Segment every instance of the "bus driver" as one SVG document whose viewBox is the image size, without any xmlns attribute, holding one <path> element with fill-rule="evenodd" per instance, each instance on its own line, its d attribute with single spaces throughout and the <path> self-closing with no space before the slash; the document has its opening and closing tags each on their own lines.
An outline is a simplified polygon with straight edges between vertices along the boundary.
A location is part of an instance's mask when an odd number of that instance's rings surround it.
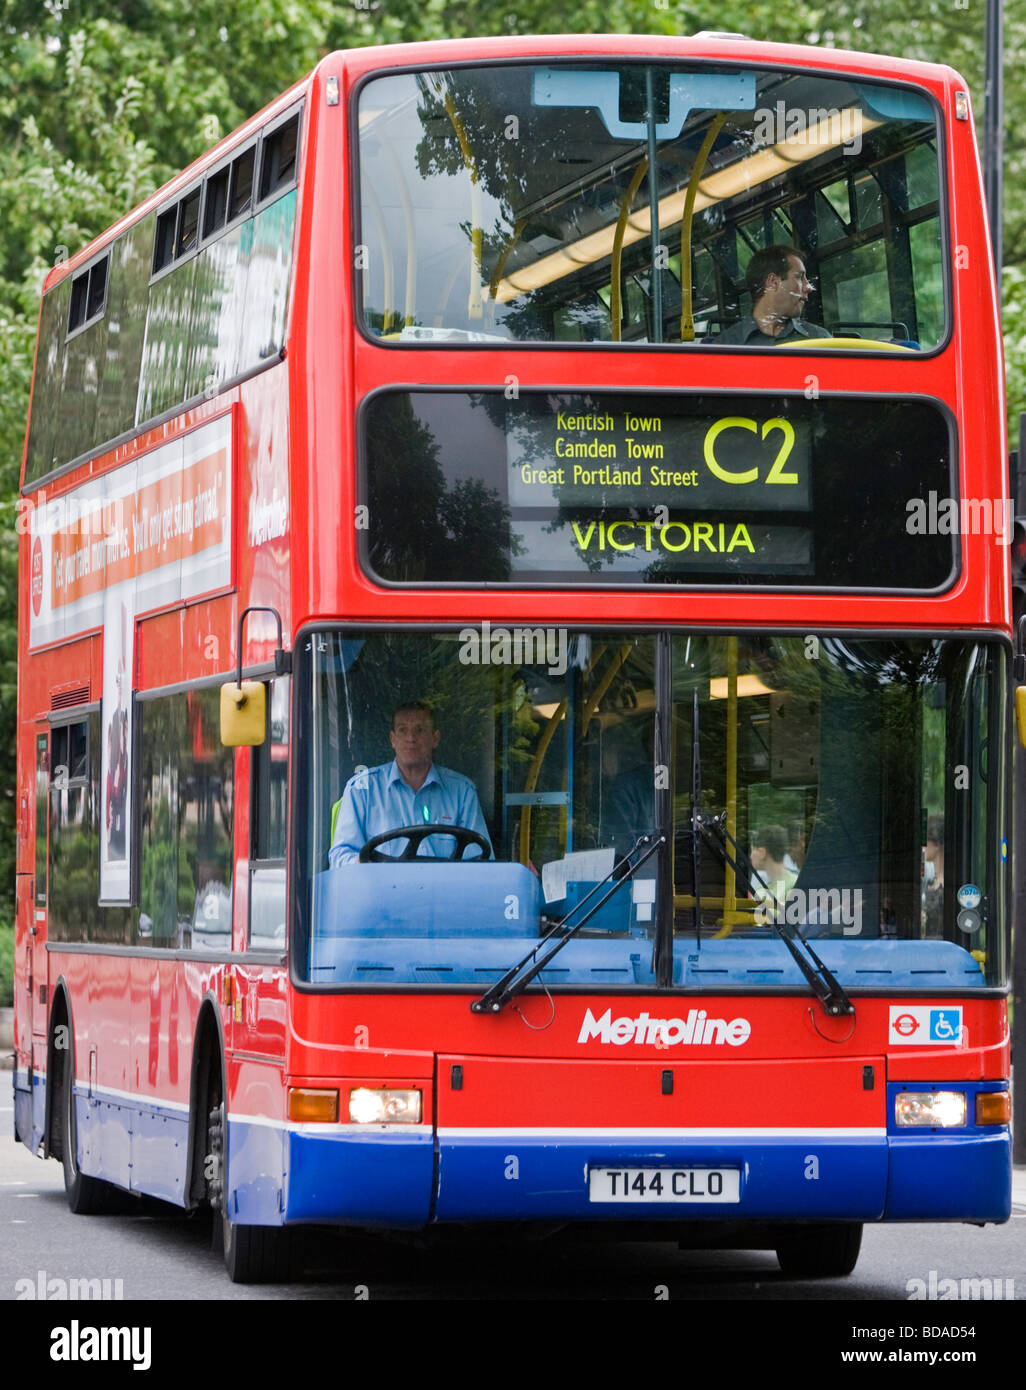
<svg viewBox="0 0 1026 1390">
<path fill-rule="evenodd" d="M 394 711 L 389 739 L 396 756 L 393 761 L 354 775 L 346 785 L 340 802 L 328 857 L 331 868 L 358 861 L 360 851 L 369 839 L 388 831 L 423 824 L 457 825 L 475 831 L 487 842 L 491 858 L 491 843 L 474 784 L 465 776 L 435 763 L 433 757 L 441 738 L 432 708 L 421 701 L 403 704 Z M 436 833 L 425 837 L 417 851 L 418 857 L 448 858 L 453 848 L 452 838 Z M 380 852 L 398 858 L 410 842 L 398 837 L 381 845 Z M 472 844 L 466 849 L 466 859 L 483 857 L 480 848 Z"/>
</svg>

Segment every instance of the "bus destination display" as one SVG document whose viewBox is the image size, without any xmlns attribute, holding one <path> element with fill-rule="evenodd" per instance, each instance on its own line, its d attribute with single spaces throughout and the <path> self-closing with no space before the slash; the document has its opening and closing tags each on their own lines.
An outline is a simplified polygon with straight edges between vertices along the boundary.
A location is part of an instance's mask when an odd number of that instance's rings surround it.
<svg viewBox="0 0 1026 1390">
<path fill-rule="evenodd" d="M 385 388 L 368 398 L 361 411 L 367 529 L 360 532 L 362 562 L 371 576 L 387 583 L 516 584 L 564 586 L 669 585 L 937 591 L 958 572 L 952 536 L 912 534 L 907 525 L 909 498 L 957 495 L 950 423 L 934 402 L 900 397 L 807 397 L 804 393 L 558 390 L 511 386 L 506 389 Z"/>
<path fill-rule="evenodd" d="M 743 563 L 749 570 L 807 571 L 811 566 L 812 533 L 807 525 L 771 524 L 766 515 L 809 513 L 811 506 L 809 425 L 805 419 L 767 412 L 686 415 L 659 408 L 659 399 L 624 404 L 586 396 L 536 396 L 508 404 L 506 415 L 508 490 L 520 572 L 612 567 L 618 570 L 719 568 Z"/>
</svg>

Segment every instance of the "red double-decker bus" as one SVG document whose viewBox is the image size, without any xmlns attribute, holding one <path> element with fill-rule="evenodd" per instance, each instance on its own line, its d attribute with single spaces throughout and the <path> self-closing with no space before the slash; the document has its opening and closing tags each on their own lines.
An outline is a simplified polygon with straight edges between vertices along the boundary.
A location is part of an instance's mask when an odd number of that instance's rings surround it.
<svg viewBox="0 0 1026 1390">
<path fill-rule="evenodd" d="M 853 1269 L 865 1221 L 1004 1221 L 1010 1212 L 1008 1077 L 1009 533 L 998 321 L 969 98 L 958 74 L 940 67 L 735 38 L 576 37 L 451 42 L 339 53 L 48 278 L 43 297 L 23 479 L 19 677 L 15 1129 L 31 1150 L 61 1159 L 72 1209 L 96 1211 L 114 1187 L 217 1213 L 233 1279 L 284 1273 L 297 1227 L 588 1223 L 695 1243 L 771 1248 L 792 1274 L 843 1274 Z"/>
</svg>

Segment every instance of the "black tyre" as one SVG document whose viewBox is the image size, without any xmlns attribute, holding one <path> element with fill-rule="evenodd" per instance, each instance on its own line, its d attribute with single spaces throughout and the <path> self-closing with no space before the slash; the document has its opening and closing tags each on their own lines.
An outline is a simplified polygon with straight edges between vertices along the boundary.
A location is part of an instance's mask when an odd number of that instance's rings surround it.
<svg viewBox="0 0 1026 1390">
<path fill-rule="evenodd" d="M 806 1278 L 826 1278 L 847 1276 L 854 1270 L 860 1251 L 863 1227 L 856 1223 L 830 1223 L 818 1225 L 799 1226 L 782 1238 L 776 1248 L 776 1255 L 782 1271 L 791 1277 Z"/>
<path fill-rule="evenodd" d="M 229 1187 L 227 1178 L 228 1130 L 222 1090 L 210 1096 L 215 1103 L 208 1116 L 208 1155 L 214 1159 L 214 1174 L 207 1186 L 214 1215 L 214 1241 L 221 1247 L 227 1272 L 232 1282 L 246 1284 L 286 1282 L 293 1277 L 297 1252 L 296 1232 L 288 1228 L 242 1225 L 231 1221 L 227 1210 Z"/>
<path fill-rule="evenodd" d="M 96 1214 L 108 1209 L 113 1190 L 107 1182 L 82 1173 L 78 1167 L 74 1096 L 74 1060 L 72 1046 L 64 1050 L 61 1074 L 60 1109 L 60 1143 L 65 1187 L 70 1210 L 76 1214 Z"/>
</svg>

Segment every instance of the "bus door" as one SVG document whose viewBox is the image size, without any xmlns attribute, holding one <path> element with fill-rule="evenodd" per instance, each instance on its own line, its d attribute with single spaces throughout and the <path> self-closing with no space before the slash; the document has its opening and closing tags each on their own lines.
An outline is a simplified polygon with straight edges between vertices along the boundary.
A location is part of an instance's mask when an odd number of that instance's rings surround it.
<svg viewBox="0 0 1026 1390">
<path fill-rule="evenodd" d="M 247 959 L 234 965 L 235 996 L 231 1035 L 233 1048 L 284 1067 L 286 1031 L 285 967 L 287 899 L 286 866 L 287 785 L 289 724 L 289 677 L 283 677 L 269 683 L 266 706 L 267 718 L 264 741 L 250 750 L 248 830 L 242 817 L 237 835 L 238 859 L 246 864 L 248 892 L 234 915 L 242 917 L 242 932 L 235 937 L 235 949 L 245 952 Z M 231 921 L 232 900 L 220 883 L 209 885 L 221 893 Z M 222 793 L 231 763 L 226 761 L 220 769 Z M 220 841 L 211 849 L 223 850 Z"/>
</svg>

